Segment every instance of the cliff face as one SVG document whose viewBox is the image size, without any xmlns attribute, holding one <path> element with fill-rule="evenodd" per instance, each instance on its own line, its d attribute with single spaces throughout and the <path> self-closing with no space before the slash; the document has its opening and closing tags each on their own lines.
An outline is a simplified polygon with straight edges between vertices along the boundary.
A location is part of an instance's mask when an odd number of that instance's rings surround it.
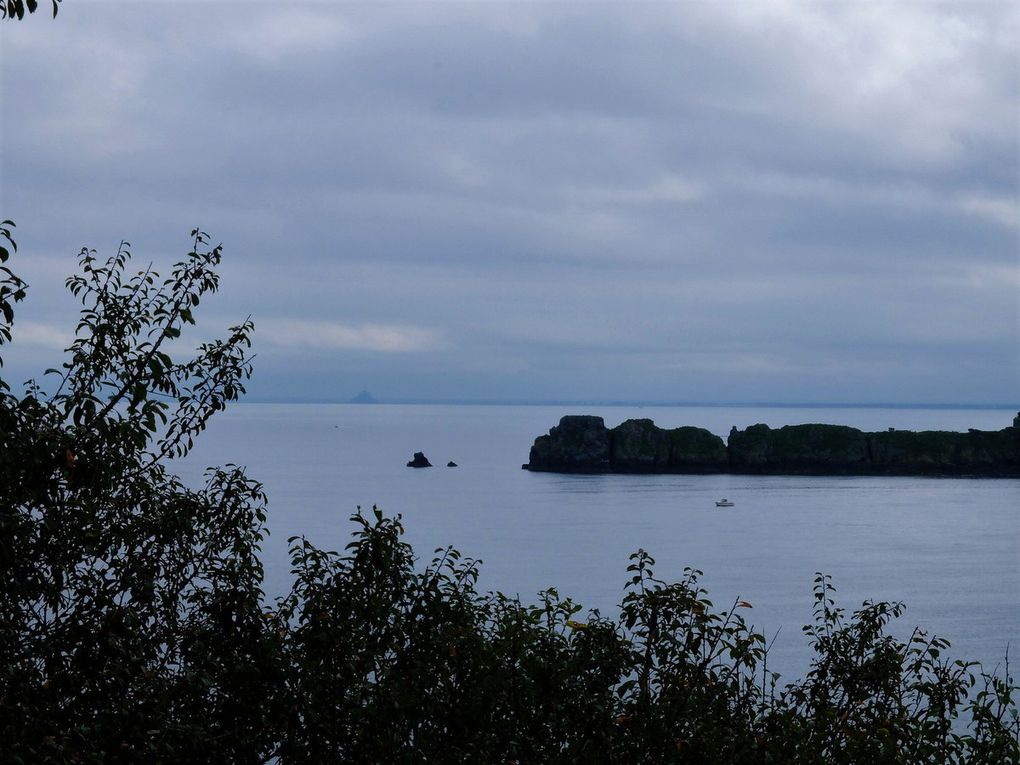
<svg viewBox="0 0 1020 765">
<path fill-rule="evenodd" d="M 994 474 L 1002 471 L 1020 475 L 1020 427 L 1015 426 L 998 431 L 982 431 L 972 430 L 965 433 L 938 431 L 925 431 L 921 432 L 897 431 L 869 434 L 873 463 L 885 472 Z"/>
<path fill-rule="evenodd" d="M 702 428 L 684 427 L 669 431 L 659 428 L 649 419 L 628 420 L 610 431 L 599 416 L 564 416 L 548 435 L 538 437 L 531 449 L 526 469 L 541 471 L 595 473 L 619 472 L 632 473 L 668 473 L 725 472 L 728 467 L 727 449 L 721 438 Z"/>
<path fill-rule="evenodd" d="M 730 434 L 728 446 L 731 466 L 739 472 L 771 472 L 776 469 L 804 472 L 836 470 L 852 472 L 867 466 L 869 457 L 867 441 L 864 433 L 851 427 L 819 424 L 788 426 L 774 430 L 763 424 L 758 424 L 741 431 L 733 429 Z"/>
<path fill-rule="evenodd" d="M 681 468 L 691 472 L 715 472 L 725 469 L 727 462 L 726 448 L 721 438 L 704 429 L 692 427 L 682 427 L 671 430 L 660 429 L 649 419 L 636 419 L 626 421 L 609 432 L 611 465 L 617 472 L 680 472 Z"/>
<path fill-rule="evenodd" d="M 871 433 L 845 426 L 810 424 L 771 428 L 763 423 L 729 433 L 728 443 L 703 428 L 682 427 L 671 430 L 657 428 L 650 419 L 628 420 L 610 431 L 600 416 L 566 416 L 546 435 L 536 439 L 524 468 L 537 471 L 603 473 L 740 473 L 850 475 L 919 475 L 1020 477 L 1020 414 L 1011 426 L 999 431 L 892 431 Z"/>
<path fill-rule="evenodd" d="M 602 417 L 588 416 L 564 416 L 559 425 L 552 428 L 547 436 L 539 436 L 530 450 L 529 464 L 539 465 L 533 469 L 557 472 L 612 472 L 610 457 L 610 438 Z"/>
</svg>

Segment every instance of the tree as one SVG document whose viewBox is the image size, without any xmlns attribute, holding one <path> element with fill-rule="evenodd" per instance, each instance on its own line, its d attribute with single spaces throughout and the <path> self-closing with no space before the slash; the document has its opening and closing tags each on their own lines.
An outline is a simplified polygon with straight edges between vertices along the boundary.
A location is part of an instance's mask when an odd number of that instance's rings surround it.
<svg viewBox="0 0 1020 765">
<path fill-rule="evenodd" d="M 26 286 L 25 282 L 15 275 L 6 264 L 17 247 L 13 237 L 13 231 L 15 224 L 10 220 L 3 220 L 0 224 L 0 346 L 11 340 L 11 327 L 14 317 L 14 304 L 24 299 L 26 295 L 25 290 Z M 2 365 L 2 357 L 0 357 L 0 365 Z"/>
<path fill-rule="evenodd" d="M 2 0 L 2 4 L 0 4 L 0 19 L 7 20 L 23 20 L 26 14 L 32 14 L 37 10 L 38 6 L 37 0 Z M 53 18 L 56 17 L 61 0 L 51 0 Z"/>
<path fill-rule="evenodd" d="M 204 489 L 191 491 L 167 470 L 167 462 L 186 453 L 211 416 L 242 394 L 250 372 L 251 320 L 233 326 L 225 340 L 202 344 L 195 356 L 175 361 L 170 352 L 204 297 L 217 290 L 221 250 L 195 229 L 190 253 L 161 280 L 151 266 L 134 272 L 128 242 L 104 262 L 90 248 L 80 251 L 79 271 L 66 285 L 84 304 L 76 336 L 60 369 L 47 370 L 51 393 L 33 381 L 21 398 L 0 387 L 0 598 L 0 714 L 5 742 L 17 741 L 24 762 L 94 751 L 119 751 L 139 758 L 152 751 L 188 757 L 189 741 L 241 740 L 252 755 L 267 749 L 262 728 L 247 729 L 249 712 L 236 705 L 245 683 L 264 682 L 239 670 L 264 652 L 258 549 L 266 504 L 260 486 L 234 465 L 208 471 Z M 24 298 L 24 284 L 5 267 L 0 299 L 5 324 L 0 327 L 0 343 L 11 339 L 12 303 Z M 2 233 L 12 251 L 11 224 L 5 223 Z M 211 736 L 190 736 L 197 727 Z"/>
</svg>

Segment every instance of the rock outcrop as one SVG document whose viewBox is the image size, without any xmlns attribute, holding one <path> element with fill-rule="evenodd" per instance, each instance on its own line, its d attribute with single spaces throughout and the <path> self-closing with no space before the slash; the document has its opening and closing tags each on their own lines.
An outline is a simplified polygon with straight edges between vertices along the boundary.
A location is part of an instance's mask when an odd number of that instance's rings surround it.
<svg viewBox="0 0 1020 765">
<path fill-rule="evenodd" d="M 649 419 L 629 420 L 611 430 L 607 429 L 602 418 L 593 416 L 565 416 L 547 435 L 538 437 L 532 447 L 526 469 L 556 472 L 598 473 L 616 472 L 637 473 L 672 473 L 724 472 L 729 468 L 726 447 L 721 438 L 702 428 L 683 427 L 672 430 L 662 430 Z"/>
<path fill-rule="evenodd" d="M 985 431 L 971 430 L 966 433 L 939 431 L 912 432 L 899 430 L 869 434 L 869 444 L 873 463 L 880 472 L 896 473 L 992 475 L 1001 474 L 1020 475 L 1020 425 L 998 431 Z"/>
<path fill-rule="evenodd" d="M 610 431 L 610 462 L 617 472 L 718 472 L 728 467 L 727 451 L 722 439 L 702 428 L 682 427 L 671 430 L 660 429 L 649 419 L 635 419 L 626 421 Z"/>
<path fill-rule="evenodd" d="M 560 420 L 560 424 L 552 428 L 547 436 L 539 436 L 530 450 L 529 466 L 533 464 L 541 467 L 529 468 L 556 472 L 589 472 L 593 473 L 612 472 L 610 442 L 610 436 L 602 417 L 590 416 L 565 416 Z"/>
<path fill-rule="evenodd" d="M 732 428 L 727 443 L 703 428 L 683 427 L 669 430 L 656 427 L 650 419 L 632 419 L 608 430 L 600 416 L 566 416 L 546 435 L 535 439 L 525 470 L 578 473 L 713 473 L 852 475 L 910 475 L 1020 477 L 1020 413 L 1011 426 L 999 431 L 905 431 L 865 432 L 846 426 L 819 424 L 792 425 L 774 429 L 762 423 L 740 430 Z"/>
<path fill-rule="evenodd" d="M 412 460 L 406 463 L 407 467 L 418 468 L 423 468 L 432 467 L 432 465 L 422 452 L 415 452 Z"/>
<path fill-rule="evenodd" d="M 855 473 L 865 471 L 869 463 L 869 449 L 865 433 L 852 427 L 820 424 L 806 424 L 772 429 L 763 424 L 756 424 L 742 431 L 733 428 L 728 439 L 729 459 L 734 472 L 841 472 Z"/>
</svg>

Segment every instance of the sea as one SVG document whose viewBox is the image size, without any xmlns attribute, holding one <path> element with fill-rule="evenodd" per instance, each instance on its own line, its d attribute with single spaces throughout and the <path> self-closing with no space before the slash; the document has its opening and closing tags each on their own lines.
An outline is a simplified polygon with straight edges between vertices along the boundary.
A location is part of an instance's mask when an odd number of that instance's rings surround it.
<svg viewBox="0 0 1020 765">
<path fill-rule="evenodd" d="M 189 485 L 200 484 L 203 467 L 235 462 L 264 484 L 269 497 L 268 536 L 262 550 L 269 598 L 289 590 L 288 537 L 303 535 L 320 548 L 342 551 L 354 528 L 350 515 L 377 505 L 387 514 L 399 514 L 423 568 L 437 549 L 450 545 L 481 562 L 480 589 L 501 591 L 535 603 L 537 592 L 551 587 L 588 609 L 614 616 L 625 593 L 629 555 L 642 548 L 656 558 L 655 575 L 667 581 L 681 578 L 687 566 L 704 572 L 701 581 L 718 608 L 728 608 L 738 598 L 753 605 L 741 613 L 773 642 L 768 664 L 787 681 L 802 677 L 811 664 L 811 648 L 801 628 L 812 619 L 812 587 L 817 571 L 831 575 L 839 602 L 850 614 L 867 599 L 901 601 L 908 607 L 892 632 L 905 638 L 915 626 L 952 641 L 951 656 L 1003 671 L 1007 657 L 1020 654 L 1020 479 L 699 475 L 565 475 L 522 471 L 532 442 L 567 414 L 599 414 L 610 428 L 629 418 L 651 418 L 659 427 L 700 426 L 725 438 L 732 426 L 832 423 L 864 429 L 998 430 L 1011 424 L 1015 409 L 457 405 L 271 404 L 241 403 L 215 418 L 177 470 Z M 415 452 L 422 451 L 435 467 L 416 470 L 405 466 Z M 717 509 L 714 501 L 725 496 L 735 506 Z"/>
</svg>

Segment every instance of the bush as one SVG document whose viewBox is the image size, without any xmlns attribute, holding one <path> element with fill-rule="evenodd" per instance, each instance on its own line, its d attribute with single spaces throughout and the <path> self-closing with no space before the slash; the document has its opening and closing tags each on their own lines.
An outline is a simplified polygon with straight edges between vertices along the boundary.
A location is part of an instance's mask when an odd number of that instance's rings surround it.
<svg viewBox="0 0 1020 765">
<path fill-rule="evenodd" d="M 374 511 L 353 515 L 354 537 L 343 553 L 321 551 L 302 537 L 290 540 L 294 582 L 289 595 L 271 602 L 263 595 L 260 556 L 266 500 L 260 485 L 234 465 L 209 470 L 202 490 L 190 490 L 169 472 L 168 463 L 187 452 L 212 415 L 240 396 L 251 372 L 249 319 L 181 362 L 168 355 L 202 298 L 216 290 L 221 248 L 196 229 L 188 256 L 162 281 L 150 268 L 131 274 L 128 244 L 107 261 L 84 249 L 68 288 L 83 301 L 82 318 L 66 361 L 53 375 L 52 393 L 33 382 L 18 396 L 0 379 L 0 688 L 0 760 L 16 762 L 208 761 L 213 762 L 787 762 L 820 763 L 1017 762 L 1020 727 L 1008 665 L 1000 677 L 942 657 L 948 643 L 918 631 L 904 643 L 884 632 L 903 606 L 868 602 L 848 618 L 835 604 L 830 579 L 816 579 L 814 624 L 804 629 L 816 653 L 806 679 L 783 687 L 768 669 L 766 640 L 743 621 L 741 600 L 717 610 L 691 569 L 675 584 L 654 577 L 654 560 L 642 550 L 631 557 L 629 585 L 617 620 L 593 613 L 580 622 L 581 607 L 550 589 L 533 605 L 476 589 L 478 563 L 442 549 L 423 571 L 403 538 L 402 520 Z M 0 273 L 0 345 L 9 340 L 14 304 L 24 297 L 25 286 L 5 265 Z M 0 224 L 0 261 L 13 252 L 12 223 Z"/>
</svg>

